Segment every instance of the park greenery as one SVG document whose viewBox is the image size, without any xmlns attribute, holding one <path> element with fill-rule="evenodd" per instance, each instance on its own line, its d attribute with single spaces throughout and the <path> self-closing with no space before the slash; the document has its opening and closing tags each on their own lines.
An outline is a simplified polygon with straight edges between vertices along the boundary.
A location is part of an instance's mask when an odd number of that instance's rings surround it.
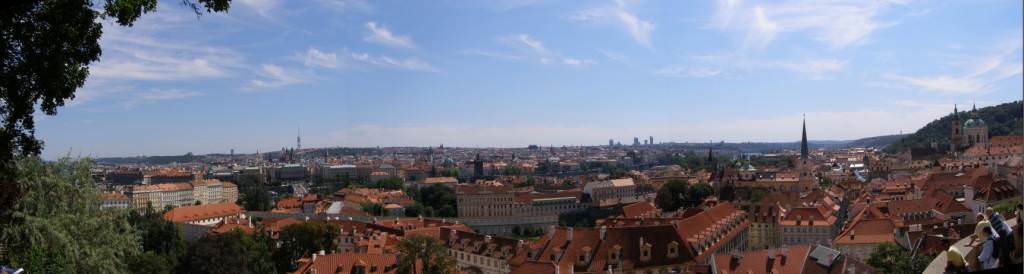
<svg viewBox="0 0 1024 274">
<path fill-rule="evenodd" d="M 406 216 L 413 217 L 421 216 L 428 217 L 457 217 L 456 200 L 455 192 L 449 187 L 442 185 L 431 185 L 423 188 L 410 188 L 406 189 L 406 194 L 412 198 L 415 202 L 412 206 L 406 208 Z"/>
<path fill-rule="evenodd" d="M 703 182 L 690 185 L 683 181 L 677 180 L 673 180 L 668 182 L 658 190 L 655 199 L 656 206 L 666 212 L 674 211 L 681 208 L 687 208 L 696 206 L 703 202 L 704 199 L 715 194 L 713 188 L 708 184 Z"/>
<path fill-rule="evenodd" d="M 885 243 L 876 247 L 875 251 L 871 254 L 867 260 L 868 264 L 881 273 L 902 274 L 915 274 L 923 272 L 933 258 L 922 256 L 911 256 L 910 252 L 900 246 L 893 243 Z"/>
</svg>

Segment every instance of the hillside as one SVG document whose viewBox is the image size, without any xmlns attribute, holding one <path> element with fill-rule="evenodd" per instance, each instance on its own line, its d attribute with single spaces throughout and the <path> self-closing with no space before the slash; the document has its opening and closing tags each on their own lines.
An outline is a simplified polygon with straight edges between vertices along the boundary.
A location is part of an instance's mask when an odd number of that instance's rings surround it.
<svg viewBox="0 0 1024 274">
<path fill-rule="evenodd" d="M 978 117 L 984 120 L 989 128 L 989 136 L 1019 135 L 1024 134 L 1024 119 L 1022 119 L 1024 108 L 1022 101 L 1016 101 L 979 109 Z M 928 147 L 933 142 L 937 142 L 942 150 L 949 149 L 951 125 L 954 118 L 951 113 L 929 123 L 913 134 L 907 136 L 887 147 L 885 151 L 889 153 L 897 153 L 902 152 L 909 148 L 917 148 Z M 964 121 L 970 117 L 969 109 L 965 109 L 961 114 L 961 120 Z"/>
<path fill-rule="evenodd" d="M 893 135 L 887 135 L 863 138 L 851 141 L 845 145 L 848 147 L 866 147 L 883 148 L 891 144 L 897 142 L 901 138 L 908 135 L 904 134 L 904 135 L 895 134 Z"/>
</svg>

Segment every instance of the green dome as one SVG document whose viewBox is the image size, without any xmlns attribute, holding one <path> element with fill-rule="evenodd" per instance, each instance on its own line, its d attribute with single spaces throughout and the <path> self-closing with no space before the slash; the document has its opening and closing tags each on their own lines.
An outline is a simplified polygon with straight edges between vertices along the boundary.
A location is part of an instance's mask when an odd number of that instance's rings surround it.
<svg viewBox="0 0 1024 274">
<path fill-rule="evenodd" d="M 986 126 L 985 122 L 982 119 L 979 118 L 975 119 L 971 119 L 967 120 L 964 124 L 964 128 L 975 128 L 984 127 Z"/>
</svg>

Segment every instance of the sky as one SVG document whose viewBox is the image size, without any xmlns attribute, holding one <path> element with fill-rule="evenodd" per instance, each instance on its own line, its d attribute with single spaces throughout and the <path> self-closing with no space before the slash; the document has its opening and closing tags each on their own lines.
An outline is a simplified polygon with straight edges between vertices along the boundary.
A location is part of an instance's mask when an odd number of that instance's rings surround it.
<svg viewBox="0 0 1024 274">
<path fill-rule="evenodd" d="M 269 151 L 293 146 L 300 131 L 303 147 L 437 146 L 514 147 L 530 145 L 601 145 L 612 139 L 629 145 L 634 137 L 653 136 L 656 142 L 692 142 L 799 141 L 801 117 L 805 114 L 810 140 L 841 140 L 914 131 L 958 106 L 962 110 L 1022 99 L 1022 2 L 1018 0 L 939 1 L 844 1 L 665 1 L 439 0 L 435 1 L 283 0 L 233 0 L 229 13 L 196 15 L 177 1 L 160 1 L 156 12 L 145 15 L 131 28 L 104 22 L 101 60 L 91 65 L 88 81 L 56 116 L 37 115 L 37 134 L 45 143 L 44 158 L 67 155 L 100 157 Z"/>
</svg>

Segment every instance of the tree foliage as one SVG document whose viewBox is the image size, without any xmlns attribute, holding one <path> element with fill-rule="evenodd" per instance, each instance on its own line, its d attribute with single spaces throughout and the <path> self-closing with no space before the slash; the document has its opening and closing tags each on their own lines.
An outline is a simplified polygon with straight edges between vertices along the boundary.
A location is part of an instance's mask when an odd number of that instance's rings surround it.
<svg viewBox="0 0 1024 274">
<path fill-rule="evenodd" d="M 23 1 L 6 1 L 0 12 L 0 59 L 0 116 L 3 120 L 0 129 L 0 214 L 6 213 L 24 192 L 14 187 L 15 156 L 38 155 L 42 148 L 42 141 L 36 139 L 34 117 L 37 111 L 46 115 L 55 115 L 58 108 L 74 98 L 76 90 L 84 85 L 89 73 L 89 64 L 98 60 L 102 52 L 98 42 L 102 34 L 102 19 L 110 18 L 121 26 L 130 26 L 143 14 L 154 11 L 157 5 L 157 0 L 108 0 L 104 1 L 78 0 L 56 1 L 27 0 Z M 204 9 L 209 12 L 219 12 L 228 10 L 230 0 L 182 0 L 184 4 L 200 14 Z"/>
<path fill-rule="evenodd" d="M 714 195 L 714 189 L 707 183 L 700 182 L 689 187 L 687 191 L 687 195 L 688 200 L 697 203 L 701 202 L 708 197 Z"/>
<path fill-rule="evenodd" d="M 447 248 L 437 241 L 429 236 L 418 235 L 405 238 L 397 244 L 397 248 L 400 254 L 402 254 L 398 263 L 398 273 L 412 273 L 418 260 L 422 265 L 422 274 L 437 274 L 456 273 L 456 262 L 447 252 Z"/>
<path fill-rule="evenodd" d="M 407 189 L 408 195 L 413 198 L 418 206 L 414 206 L 413 211 L 421 212 L 423 216 L 434 217 L 457 217 L 456 202 L 456 196 L 453 190 L 449 187 L 442 185 L 432 185 L 418 190 L 414 189 Z"/>
<path fill-rule="evenodd" d="M 735 186 L 727 184 L 720 189 L 720 193 L 718 193 L 718 197 L 720 200 L 727 201 L 731 201 L 735 200 L 736 196 L 736 190 Z"/>
<path fill-rule="evenodd" d="M 90 173 L 90 161 L 86 159 L 74 161 L 66 157 L 53 163 L 45 163 L 37 157 L 23 157 L 16 161 L 15 185 L 24 195 L 13 207 L 9 218 L 0 220 L 0 244 L 6 247 L 8 256 L 1 263 L 23 268 L 33 273 L 83 272 L 88 273 L 130 273 L 125 259 L 140 253 L 139 238 L 128 221 L 123 211 L 101 209 L 98 194 Z"/>
<path fill-rule="evenodd" d="M 403 188 L 404 181 L 397 177 L 393 177 L 389 178 L 383 179 L 375 183 L 366 183 L 365 186 L 371 188 L 380 188 L 390 190 L 399 190 Z"/>
<path fill-rule="evenodd" d="M 249 235 L 237 230 L 222 234 L 206 236 L 200 239 L 193 245 L 189 247 L 189 252 L 179 272 L 186 273 L 278 273 L 273 263 L 271 255 L 273 251 L 273 241 L 266 234 L 260 233 Z"/>
<path fill-rule="evenodd" d="M 911 274 L 922 273 L 930 262 L 932 258 L 923 256 L 911 257 L 910 253 L 898 245 L 891 243 L 885 243 L 876 247 L 875 251 L 868 258 L 867 263 L 881 273 L 902 274 Z"/>
<path fill-rule="evenodd" d="M 150 206 L 141 214 L 133 210 L 129 215 L 129 221 L 136 232 L 140 236 L 143 252 L 129 259 L 130 269 L 135 273 L 173 273 L 174 269 L 179 265 L 186 252 L 186 245 L 179 229 L 174 223 L 163 219 L 162 212 L 156 211 Z"/>
<path fill-rule="evenodd" d="M 274 207 L 274 202 L 268 191 L 261 185 L 256 185 L 246 188 L 239 202 L 240 202 L 244 209 L 252 211 L 268 211 Z"/>
<path fill-rule="evenodd" d="M 1024 103 L 1020 101 L 1016 101 L 978 109 L 978 117 L 982 119 L 989 128 L 989 136 L 1016 135 L 1024 134 Z M 951 113 L 929 123 L 914 133 L 906 136 L 898 141 L 887 146 L 884 150 L 888 153 L 899 153 L 911 148 L 920 148 L 929 147 L 932 141 L 938 143 L 942 149 L 949 147 L 953 121 L 955 117 Z M 961 123 L 970 118 L 970 110 L 964 106 L 960 111 Z"/>
<path fill-rule="evenodd" d="M 331 223 L 315 221 L 309 221 L 287 226 L 279 233 L 280 248 L 277 249 L 274 255 L 274 260 L 279 270 L 286 271 L 294 270 L 295 266 L 295 261 L 303 256 L 307 256 L 320 250 L 331 251 L 336 249 L 336 245 L 334 241 L 340 234 L 340 227 Z"/>
<path fill-rule="evenodd" d="M 684 202 L 686 198 L 686 194 L 688 187 L 687 183 L 679 180 L 671 180 L 662 186 L 657 192 L 655 199 L 655 203 L 659 208 L 665 212 L 669 212 L 674 211 L 684 206 Z"/>
</svg>

